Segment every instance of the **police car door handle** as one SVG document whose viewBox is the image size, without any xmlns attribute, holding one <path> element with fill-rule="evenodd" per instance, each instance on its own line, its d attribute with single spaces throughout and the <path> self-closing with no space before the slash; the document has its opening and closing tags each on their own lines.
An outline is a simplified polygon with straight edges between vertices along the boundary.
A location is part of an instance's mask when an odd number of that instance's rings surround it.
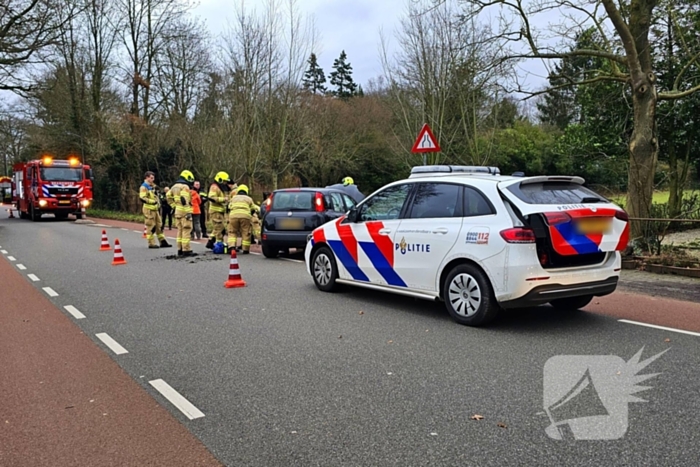
<svg viewBox="0 0 700 467">
<path fill-rule="evenodd" d="M 385 228 L 383 228 L 379 230 L 378 233 L 382 235 L 387 235 L 391 233 L 391 229 Z"/>
<path fill-rule="evenodd" d="M 446 234 L 448 233 L 448 229 L 446 228 L 437 228 L 431 232 L 434 234 Z"/>
</svg>

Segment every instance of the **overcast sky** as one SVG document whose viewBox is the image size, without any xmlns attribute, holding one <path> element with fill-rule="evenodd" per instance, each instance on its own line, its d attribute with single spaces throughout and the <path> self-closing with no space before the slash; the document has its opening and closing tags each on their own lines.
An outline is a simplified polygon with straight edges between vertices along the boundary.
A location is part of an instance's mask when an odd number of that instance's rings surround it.
<svg viewBox="0 0 700 467">
<path fill-rule="evenodd" d="M 406 7 L 407 0 L 298 0 L 298 5 L 302 14 L 312 17 L 320 37 L 319 44 L 314 50 L 325 73 L 329 74 L 334 61 L 344 49 L 353 68 L 353 76 L 356 82 L 364 84 L 370 79 L 381 75 L 381 66 L 379 58 L 380 28 L 384 29 L 386 35 L 392 35 Z M 226 29 L 228 20 L 232 19 L 241 0 L 200 0 L 199 6 L 192 12 L 206 21 L 212 34 L 216 35 Z M 267 0 L 245 0 L 246 9 L 261 9 Z"/>
</svg>

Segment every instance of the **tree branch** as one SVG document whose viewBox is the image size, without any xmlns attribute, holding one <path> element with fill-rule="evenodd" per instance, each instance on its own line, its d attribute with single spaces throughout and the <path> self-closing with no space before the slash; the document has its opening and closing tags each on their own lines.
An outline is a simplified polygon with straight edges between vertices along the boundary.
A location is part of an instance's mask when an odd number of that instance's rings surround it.
<svg viewBox="0 0 700 467">
<path fill-rule="evenodd" d="M 662 92 L 658 93 L 657 99 L 660 101 L 665 100 L 675 100 L 683 98 L 693 94 L 700 91 L 700 85 L 698 85 L 684 91 L 679 91 L 675 90 L 667 92 Z"/>
</svg>

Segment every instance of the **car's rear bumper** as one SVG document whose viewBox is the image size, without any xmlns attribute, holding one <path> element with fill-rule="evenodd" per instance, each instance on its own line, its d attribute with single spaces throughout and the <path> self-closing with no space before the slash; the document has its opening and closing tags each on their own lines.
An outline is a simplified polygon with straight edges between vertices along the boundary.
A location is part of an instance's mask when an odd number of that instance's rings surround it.
<svg viewBox="0 0 700 467">
<path fill-rule="evenodd" d="M 308 231 L 289 231 L 285 232 L 264 230 L 262 233 L 262 244 L 274 248 L 305 248 L 307 243 L 307 238 L 310 232 Z"/>
<path fill-rule="evenodd" d="M 535 287 L 523 296 L 516 299 L 500 302 L 501 308 L 519 308 L 537 306 L 550 302 L 557 299 L 591 295 L 594 296 L 602 296 L 607 295 L 615 291 L 618 283 L 618 276 L 613 276 L 604 280 L 592 282 L 573 284 L 548 284 Z"/>
</svg>

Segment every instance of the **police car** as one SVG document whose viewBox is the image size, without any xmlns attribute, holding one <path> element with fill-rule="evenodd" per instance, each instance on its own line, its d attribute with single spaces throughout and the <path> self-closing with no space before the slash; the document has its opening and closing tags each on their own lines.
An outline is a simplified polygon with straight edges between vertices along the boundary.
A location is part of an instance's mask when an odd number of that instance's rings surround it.
<svg viewBox="0 0 700 467">
<path fill-rule="evenodd" d="M 457 323 L 476 326 L 487 323 L 503 308 L 529 307 L 547 303 L 560 310 L 578 309 L 588 304 L 593 297 L 611 294 L 616 288 L 621 268 L 620 251 L 627 246 L 629 235 L 628 217 L 624 210 L 584 186 L 584 179 L 574 176 L 502 176 L 496 167 L 449 166 L 421 166 L 413 168 L 408 179 L 391 183 L 372 194 L 343 216 L 316 229 L 308 236 L 305 257 L 307 270 L 320 290 L 332 292 L 340 283 L 444 302 L 449 313 Z"/>
</svg>

